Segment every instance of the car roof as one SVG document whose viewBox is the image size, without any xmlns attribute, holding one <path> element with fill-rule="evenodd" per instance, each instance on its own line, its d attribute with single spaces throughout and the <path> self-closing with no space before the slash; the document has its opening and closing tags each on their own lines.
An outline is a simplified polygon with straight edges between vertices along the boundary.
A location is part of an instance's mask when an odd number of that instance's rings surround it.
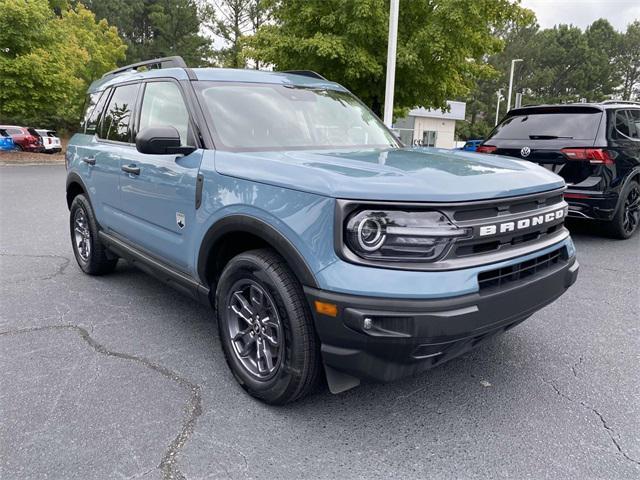
<svg viewBox="0 0 640 480">
<path fill-rule="evenodd" d="M 341 85 L 327 80 L 293 73 L 267 71 L 248 69 L 202 68 L 187 69 L 181 68 L 163 68 L 141 72 L 133 70 L 107 76 L 93 82 L 89 88 L 88 93 L 95 93 L 112 86 L 131 81 L 158 78 L 172 78 L 178 80 L 187 80 L 192 79 L 205 81 L 273 84 L 288 85 L 314 88 L 325 88 L 346 91 Z"/>
<path fill-rule="evenodd" d="M 525 114 L 534 111 L 552 111 L 571 110 L 575 112 L 581 109 L 590 110 L 597 110 L 604 111 L 610 109 L 618 109 L 622 108 L 629 109 L 640 109 L 640 103 L 636 102 L 618 101 L 604 101 L 606 102 L 594 103 L 576 103 L 528 105 L 510 110 L 507 115 L 511 116 L 516 115 Z"/>
</svg>

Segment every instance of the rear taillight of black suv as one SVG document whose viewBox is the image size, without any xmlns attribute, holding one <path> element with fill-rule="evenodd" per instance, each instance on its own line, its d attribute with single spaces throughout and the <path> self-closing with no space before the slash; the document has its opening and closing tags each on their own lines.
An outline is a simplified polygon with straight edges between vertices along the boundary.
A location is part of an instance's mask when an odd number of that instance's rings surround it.
<svg viewBox="0 0 640 480">
<path fill-rule="evenodd" d="M 613 158 L 607 150 L 599 148 L 565 148 L 560 151 L 568 160 L 572 160 L 587 161 L 592 164 L 599 164 L 612 165 L 615 163 Z"/>
</svg>

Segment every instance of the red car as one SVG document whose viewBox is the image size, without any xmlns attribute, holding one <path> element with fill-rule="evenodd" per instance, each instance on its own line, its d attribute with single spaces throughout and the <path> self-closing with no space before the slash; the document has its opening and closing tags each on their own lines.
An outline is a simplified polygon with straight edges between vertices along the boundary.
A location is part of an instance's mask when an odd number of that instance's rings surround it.
<svg viewBox="0 0 640 480">
<path fill-rule="evenodd" d="M 12 137 L 17 150 L 36 152 L 44 151 L 43 140 L 33 128 L 28 128 L 17 126 L 10 126 L 0 125 L 0 129 L 4 129 L 8 135 Z"/>
</svg>

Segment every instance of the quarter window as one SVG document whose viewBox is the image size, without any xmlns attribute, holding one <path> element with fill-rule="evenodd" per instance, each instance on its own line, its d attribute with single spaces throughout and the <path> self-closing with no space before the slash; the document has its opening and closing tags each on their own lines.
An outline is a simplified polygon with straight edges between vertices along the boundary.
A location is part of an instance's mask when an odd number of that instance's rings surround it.
<svg viewBox="0 0 640 480">
<path fill-rule="evenodd" d="M 188 145 L 189 119 L 188 111 L 178 86 L 172 82 L 150 82 L 146 84 L 141 110 L 139 130 L 150 127 L 167 126 L 172 126 L 176 128 L 180 135 L 181 145 Z"/>
<path fill-rule="evenodd" d="M 630 127 L 628 119 L 625 110 L 620 110 L 616 112 L 615 121 L 616 130 L 621 134 L 626 137 L 631 137 Z"/>
<path fill-rule="evenodd" d="M 631 138 L 636 139 L 640 139 L 640 110 L 628 110 L 627 112 L 629 119 L 630 124 Z"/>
<path fill-rule="evenodd" d="M 100 132 L 99 136 L 104 139 L 122 142 L 131 142 L 131 120 L 139 85 L 137 84 L 131 84 L 115 88 L 101 123 Z"/>
</svg>

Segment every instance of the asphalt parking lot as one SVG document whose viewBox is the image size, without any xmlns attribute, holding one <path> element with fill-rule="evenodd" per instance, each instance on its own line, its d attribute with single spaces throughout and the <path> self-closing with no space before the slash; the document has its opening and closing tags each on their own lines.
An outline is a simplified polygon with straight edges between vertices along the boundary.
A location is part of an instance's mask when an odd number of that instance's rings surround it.
<svg viewBox="0 0 640 480">
<path fill-rule="evenodd" d="M 82 274 L 74 261 L 69 240 L 63 166 L 0 166 L 0 479 L 203 478 L 342 478 L 640 478 L 640 234 L 625 243 L 591 234 L 583 225 L 573 226 L 581 269 L 579 280 L 566 295 L 505 335 L 471 353 L 420 376 L 387 385 L 365 385 L 335 397 L 325 390 L 300 402 L 280 408 L 266 406 L 248 397 L 237 385 L 226 367 L 211 312 L 123 262 L 114 274 L 96 279 Z"/>
</svg>

